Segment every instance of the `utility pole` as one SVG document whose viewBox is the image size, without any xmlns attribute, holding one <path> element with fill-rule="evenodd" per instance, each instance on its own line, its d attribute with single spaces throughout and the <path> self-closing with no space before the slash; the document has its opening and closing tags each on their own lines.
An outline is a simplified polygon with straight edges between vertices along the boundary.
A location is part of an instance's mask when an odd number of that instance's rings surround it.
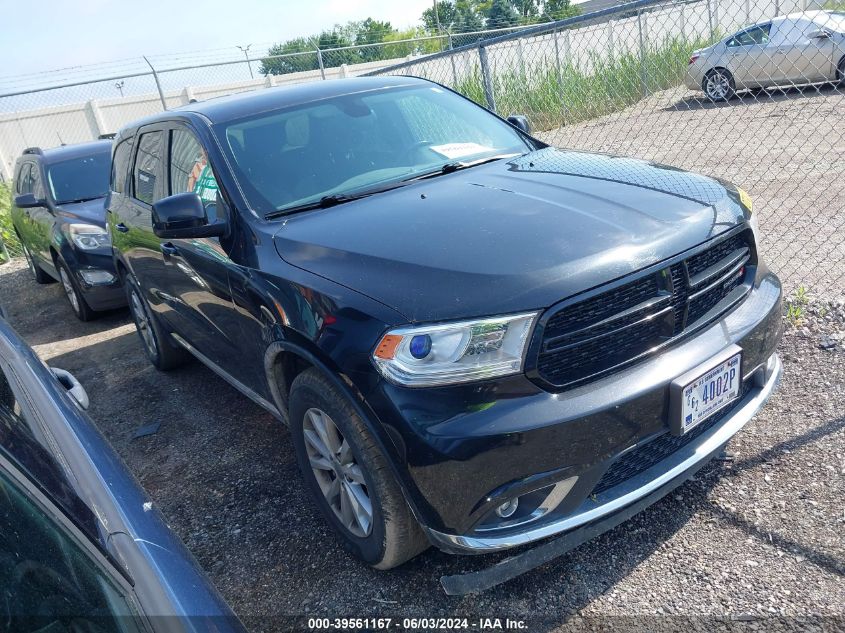
<svg viewBox="0 0 845 633">
<path fill-rule="evenodd" d="M 244 47 L 238 45 L 237 47 L 244 53 L 247 63 L 249 69 L 250 77 L 254 80 L 254 75 L 251 66 L 251 64 L 248 52 L 252 44 L 250 44 Z"/>
<path fill-rule="evenodd" d="M 437 0 L 433 0 L 433 7 L 436 24 L 437 33 L 438 37 L 442 32 L 437 5 Z M 442 40 L 438 39 L 440 45 L 440 49 L 442 53 L 443 50 L 443 44 Z M 451 40 L 451 34 L 450 36 L 450 42 Z"/>
</svg>

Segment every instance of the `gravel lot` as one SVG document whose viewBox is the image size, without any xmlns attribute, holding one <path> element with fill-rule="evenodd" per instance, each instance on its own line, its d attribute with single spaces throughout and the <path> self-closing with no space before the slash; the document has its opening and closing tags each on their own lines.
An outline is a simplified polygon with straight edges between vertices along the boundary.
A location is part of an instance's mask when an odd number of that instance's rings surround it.
<svg viewBox="0 0 845 633">
<path fill-rule="evenodd" d="M 790 290 L 804 284 L 815 290 L 834 289 L 845 293 L 845 86 L 824 85 L 799 89 L 750 92 L 719 105 L 702 99 L 702 95 L 683 88 L 661 91 L 621 112 L 577 125 L 538 134 L 554 145 L 640 157 L 726 179 L 739 185 L 751 193 L 764 235 L 763 253 Z"/>
<path fill-rule="evenodd" d="M 451 599 L 439 589 L 439 575 L 478 568 L 497 560 L 453 557 L 431 550 L 397 570 L 380 573 L 361 566 L 343 552 L 307 500 L 299 478 L 286 429 L 198 363 L 164 375 L 147 363 L 126 312 L 119 311 L 87 324 L 74 320 L 58 285 L 36 286 L 20 259 L 0 268 L 0 299 L 8 309 L 10 321 L 48 363 L 73 371 L 92 395 L 90 413 L 236 611 L 256 630 L 282 630 L 291 623 L 287 616 L 302 614 L 424 616 L 456 614 L 527 619 L 531 630 L 552 630 L 595 617 L 637 615 L 643 620 L 613 620 L 656 627 L 678 624 L 678 620 L 653 618 L 654 614 L 738 618 L 742 621 L 785 616 L 781 628 L 801 628 L 794 616 L 842 616 L 845 611 L 845 418 L 845 350 L 838 337 L 845 331 L 845 309 L 838 307 L 816 317 L 812 303 L 804 326 L 789 329 L 781 347 L 786 369 L 783 384 L 767 408 L 730 443 L 732 461 L 713 463 L 696 478 L 633 520 L 540 569 L 479 596 Z M 158 434 L 132 440 L 133 430 L 160 421 Z M 685 629 L 713 624 L 699 619 L 684 622 Z M 845 626 L 842 617 L 825 621 L 826 628 Z M 774 620 L 756 624 L 770 628 Z"/>
</svg>

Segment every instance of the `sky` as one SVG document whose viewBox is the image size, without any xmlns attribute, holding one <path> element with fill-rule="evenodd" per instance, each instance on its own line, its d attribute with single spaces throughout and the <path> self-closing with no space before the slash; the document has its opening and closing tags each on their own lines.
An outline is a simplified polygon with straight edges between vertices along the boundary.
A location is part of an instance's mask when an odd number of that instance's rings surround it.
<svg viewBox="0 0 845 633">
<path fill-rule="evenodd" d="M 253 44 L 250 54 L 263 54 L 269 44 L 316 33 L 335 24 L 370 17 L 391 22 L 394 27 L 418 26 L 422 11 L 431 5 L 431 0 L 198 0 L 191 2 L 174 0 L 39 0 L 0 0 L 0 14 L 5 25 L 0 36 L 0 59 L 5 60 L 0 75 L 0 93 L 28 82 L 43 71 L 110 62 L 107 68 L 118 72 L 136 65 L 120 61 L 143 56 L 158 56 L 185 53 L 186 63 L 206 60 L 230 49 L 239 54 L 235 46 Z"/>
</svg>

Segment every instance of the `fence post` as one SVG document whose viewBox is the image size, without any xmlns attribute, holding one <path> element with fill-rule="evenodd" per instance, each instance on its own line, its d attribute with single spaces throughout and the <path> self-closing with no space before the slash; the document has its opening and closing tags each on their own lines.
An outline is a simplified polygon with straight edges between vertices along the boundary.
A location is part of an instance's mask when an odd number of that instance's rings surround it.
<svg viewBox="0 0 845 633">
<path fill-rule="evenodd" d="M 570 66 L 578 66 L 578 64 L 573 63 L 572 53 L 571 46 L 570 34 L 567 29 L 564 33 L 564 56 Z"/>
<path fill-rule="evenodd" d="M 707 7 L 708 21 L 710 33 L 710 39 L 713 40 L 715 39 L 715 32 L 713 16 L 712 0 L 707 0 Z"/>
<path fill-rule="evenodd" d="M 102 115 L 97 103 L 95 100 L 88 100 L 85 105 L 85 110 L 92 128 L 93 133 L 93 138 L 97 138 L 103 133 L 107 132 L 105 124 L 102 118 Z"/>
<path fill-rule="evenodd" d="M 316 51 L 318 63 L 322 79 L 325 80 L 326 78 L 324 64 L 321 50 L 317 47 Z"/>
<path fill-rule="evenodd" d="M 715 38 L 717 32 L 719 27 L 719 0 L 713 0 L 712 19 L 713 17 L 713 37 Z"/>
<path fill-rule="evenodd" d="M 775 14 L 773 17 L 779 16 L 781 11 L 780 6 L 780 0 L 775 0 Z"/>
<path fill-rule="evenodd" d="M 685 4 L 680 4 L 680 30 L 682 39 L 685 43 L 687 42 L 686 25 L 686 17 L 684 8 Z"/>
<path fill-rule="evenodd" d="M 745 22 L 747 23 L 751 23 L 751 4 L 750 0 L 745 0 L 745 15 L 746 13 Z"/>
<path fill-rule="evenodd" d="M 163 109 L 163 110 L 167 111 L 167 107 L 165 98 L 157 72 L 153 66 L 149 61 L 145 55 L 143 58 L 147 64 L 151 69 Z"/>
<path fill-rule="evenodd" d="M 480 68 L 482 76 L 483 89 L 488 109 L 495 113 L 497 112 L 493 89 L 492 75 L 485 45 L 479 45 L 478 50 L 480 64 Z"/>
<path fill-rule="evenodd" d="M 3 153 L 2 147 L 0 147 L 0 182 L 12 182 L 12 175 Z"/>
<path fill-rule="evenodd" d="M 614 55 L 615 42 L 614 41 L 614 21 L 610 18 L 607 23 L 608 49 L 608 54 L 610 59 L 613 59 Z"/>
<path fill-rule="evenodd" d="M 638 10 L 637 14 L 638 32 L 639 36 L 640 68 L 641 81 L 643 93 L 643 97 L 647 97 L 649 93 L 648 82 L 648 76 L 646 66 L 646 41 L 644 17 L 642 10 Z"/>
</svg>

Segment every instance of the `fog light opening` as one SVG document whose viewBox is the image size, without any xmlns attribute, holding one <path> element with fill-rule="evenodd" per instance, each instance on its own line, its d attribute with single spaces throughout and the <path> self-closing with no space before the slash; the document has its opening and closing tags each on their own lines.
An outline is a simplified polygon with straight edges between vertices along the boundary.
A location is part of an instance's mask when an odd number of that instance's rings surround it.
<svg viewBox="0 0 845 633">
<path fill-rule="evenodd" d="M 502 518 L 508 518 L 514 515 L 518 508 L 519 504 L 518 497 L 513 499 L 509 500 L 497 507 L 495 511 L 498 516 Z"/>
<path fill-rule="evenodd" d="M 111 272 L 98 269 L 84 269 L 79 271 L 80 275 L 88 285 L 103 285 L 112 283 L 115 279 L 115 277 Z"/>
</svg>

